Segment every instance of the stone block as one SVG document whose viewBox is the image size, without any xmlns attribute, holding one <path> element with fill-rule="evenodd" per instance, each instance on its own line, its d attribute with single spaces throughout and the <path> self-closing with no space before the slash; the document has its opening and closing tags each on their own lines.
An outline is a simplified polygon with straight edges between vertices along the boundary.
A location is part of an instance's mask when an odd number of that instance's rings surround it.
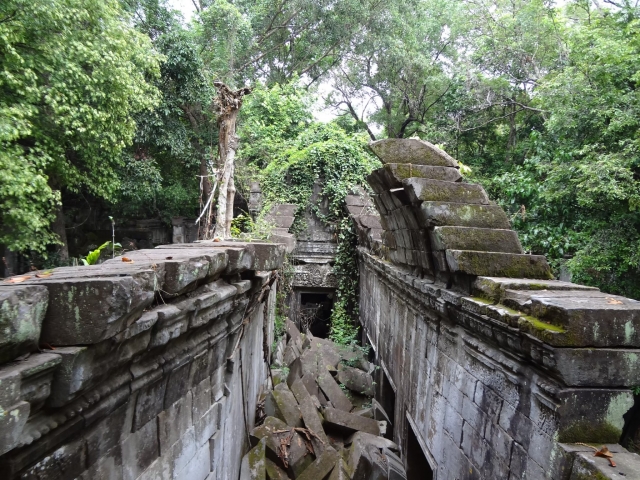
<svg viewBox="0 0 640 480">
<path fill-rule="evenodd" d="M 137 397 L 136 402 L 135 414 L 133 421 L 133 430 L 136 431 L 153 419 L 164 409 L 164 401 L 166 382 L 166 378 L 159 378 L 161 379 L 149 385 L 140 391 Z"/>
<path fill-rule="evenodd" d="M 0 364 L 7 362 L 25 353 L 37 350 L 43 321 L 47 309 L 49 293 L 47 289 L 43 286 L 30 285 L 26 286 L 0 286 Z"/>
<path fill-rule="evenodd" d="M 199 448 L 195 455 L 184 468 L 179 471 L 174 473 L 174 480 L 204 480 L 209 476 L 211 465 L 209 444 L 205 444 Z"/>
<path fill-rule="evenodd" d="M 416 203 L 424 201 L 461 203 L 466 204 L 476 204 L 489 205 L 489 200 L 487 194 L 480 185 L 423 178 L 409 178 L 402 181 L 403 186 L 408 195 L 411 202 Z"/>
<path fill-rule="evenodd" d="M 266 439 L 261 439 L 258 444 L 249 451 L 242 459 L 240 474 L 240 480 L 267 480 L 266 465 Z"/>
<path fill-rule="evenodd" d="M 151 464 L 159 455 L 158 431 L 156 418 L 141 426 L 138 430 L 125 438 L 122 445 L 123 473 L 124 480 L 134 480 L 138 478 Z"/>
<path fill-rule="evenodd" d="M 275 390 L 270 392 L 265 399 L 265 413 L 270 416 L 273 416 L 280 419 L 290 426 L 295 427 L 301 427 L 302 423 L 301 414 L 298 405 L 294 396 L 289 390 Z"/>
<path fill-rule="evenodd" d="M 90 466 L 98 462 L 108 455 L 114 448 L 118 448 L 120 444 L 120 440 L 130 434 L 126 430 L 126 417 L 128 405 L 124 404 L 101 421 L 97 423 L 85 434 L 86 448 L 87 466 Z"/>
<path fill-rule="evenodd" d="M 324 394 L 334 407 L 349 413 L 353 407 L 351 402 L 333 378 L 330 373 L 325 372 L 320 374 L 319 374 L 316 380 L 318 385 Z"/>
<path fill-rule="evenodd" d="M 328 443 L 322 424 L 322 420 L 311 397 L 307 391 L 301 379 L 297 379 L 291 386 L 291 390 L 297 400 L 305 427 L 314 433 L 318 437 L 319 442 L 312 436 L 312 441 L 315 451 L 318 452 L 324 449 L 324 445 Z"/>
<path fill-rule="evenodd" d="M 0 409 L 0 456 L 14 448 L 18 444 L 21 435 L 30 413 L 30 404 L 24 401 L 20 401 L 13 405 L 3 405 Z"/>
<path fill-rule="evenodd" d="M 383 166 L 385 185 L 388 189 L 399 188 L 403 187 L 402 180 L 412 178 L 421 178 L 430 179 L 453 182 L 457 182 L 461 180 L 462 176 L 457 168 L 450 167 L 407 164 L 390 164 L 388 163 Z"/>
<path fill-rule="evenodd" d="M 47 287 L 49 294 L 49 306 L 43 322 L 40 342 L 56 346 L 86 345 L 98 343 L 111 337 L 123 330 L 140 317 L 144 309 L 152 303 L 154 296 L 153 285 L 137 281 L 129 276 L 116 277 L 55 279 L 55 274 L 41 282 Z"/>
<path fill-rule="evenodd" d="M 537 280 L 496 277 L 481 277 L 476 278 L 473 284 L 473 294 L 499 303 L 504 297 L 506 290 L 586 290 L 599 291 L 594 287 L 589 287 L 556 280 Z"/>
<path fill-rule="evenodd" d="M 430 143 L 419 139 L 402 139 L 390 138 L 388 139 L 374 141 L 369 144 L 373 152 L 386 164 L 390 163 L 454 167 L 458 166 L 457 161 L 441 149 Z"/>
<path fill-rule="evenodd" d="M 266 461 L 266 468 L 267 476 L 269 480 L 289 480 L 289 477 L 285 470 L 281 468 L 274 462 L 267 457 Z"/>
<path fill-rule="evenodd" d="M 446 258 L 449 269 L 453 272 L 461 272 L 472 275 L 530 278 L 551 279 L 552 275 L 548 264 L 544 256 L 493 252 L 483 252 L 463 250 L 446 250 Z"/>
<path fill-rule="evenodd" d="M 380 434 L 380 428 L 377 421 L 357 415 L 351 414 L 335 408 L 327 407 L 324 411 L 324 419 L 323 424 L 328 428 L 347 434 L 351 434 L 360 431 L 371 434 L 376 436 Z"/>
<path fill-rule="evenodd" d="M 506 305 L 524 312 L 543 322 L 523 322 L 523 328 L 537 336 L 561 346 L 618 347 L 640 347 L 640 302 L 620 296 L 607 294 L 594 290 L 579 291 L 505 290 L 503 301 Z M 562 335 L 544 335 L 544 329 L 560 333 Z"/>
<path fill-rule="evenodd" d="M 432 226 L 457 226 L 502 229 L 510 229 L 510 224 L 508 218 L 502 208 L 496 205 L 465 204 L 459 203 L 435 202 L 423 202 L 420 206 L 419 215 L 419 219 L 423 227 Z"/>
<path fill-rule="evenodd" d="M 210 409 L 205 412 L 203 416 L 198 419 L 194 419 L 196 442 L 198 446 L 203 445 L 214 435 L 219 427 L 221 419 L 221 403 L 217 402 Z"/>
<path fill-rule="evenodd" d="M 467 250 L 512 253 L 522 254 L 523 251 L 516 232 L 512 230 L 469 227 L 448 226 L 434 227 L 429 236 L 433 250 L 445 250 L 449 249 L 458 250 Z"/>
<path fill-rule="evenodd" d="M 196 443 L 194 427 L 190 427 L 180 439 L 173 445 L 168 453 L 170 460 L 172 471 L 174 472 L 174 480 L 179 480 L 179 477 L 176 477 L 175 474 L 183 470 L 191 461 L 195 457 L 198 450 Z"/>
<path fill-rule="evenodd" d="M 72 479 L 81 475 L 86 465 L 86 452 L 83 441 L 80 439 L 61 446 L 43 458 L 37 463 L 22 473 L 21 478 L 28 479 L 49 480 L 68 479 Z"/>
<path fill-rule="evenodd" d="M 192 393 L 188 392 L 184 397 L 174 403 L 167 409 L 159 413 L 158 418 L 159 440 L 161 456 L 167 454 L 172 446 L 180 439 L 193 424 L 192 413 L 193 404 L 192 403 Z"/>
<path fill-rule="evenodd" d="M 190 376 L 189 374 L 191 366 L 190 362 L 180 366 L 179 366 L 171 371 L 167 380 L 164 399 L 164 409 L 168 409 L 173 404 L 185 396 L 190 386 Z"/>
<path fill-rule="evenodd" d="M 300 474 L 297 478 L 297 480 L 323 480 L 330 474 L 338 459 L 339 455 L 332 447 L 328 446 L 323 453 Z"/>
<path fill-rule="evenodd" d="M 338 368 L 337 380 L 350 390 L 359 394 L 369 396 L 374 396 L 373 385 L 373 380 L 371 375 L 359 369 L 348 366 L 341 363 Z"/>
<path fill-rule="evenodd" d="M 382 480 L 388 478 L 388 461 L 379 449 L 372 445 L 368 444 L 364 446 L 364 447 L 353 469 L 353 480 L 365 480 L 378 479 Z"/>
</svg>

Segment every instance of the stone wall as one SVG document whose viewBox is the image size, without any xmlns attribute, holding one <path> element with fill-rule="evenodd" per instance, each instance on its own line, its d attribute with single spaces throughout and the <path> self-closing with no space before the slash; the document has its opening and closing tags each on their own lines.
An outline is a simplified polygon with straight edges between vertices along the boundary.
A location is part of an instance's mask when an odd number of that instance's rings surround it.
<svg viewBox="0 0 640 480">
<path fill-rule="evenodd" d="M 283 245 L 206 242 L 168 246 L 137 251 L 96 266 L 59 269 L 3 283 L 0 292 L 0 465 L 3 479 L 232 479 L 238 479 L 241 458 L 248 443 L 247 433 L 253 426 L 257 400 L 267 376 L 265 359 L 269 359 L 275 301 L 276 274 L 284 255 Z"/>
<path fill-rule="evenodd" d="M 611 469 L 606 458 L 593 457 L 592 449 L 574 443 L 617 444 L 635 401 L 632 389 L 640 377 L 640 302 L 601 292 L 593 288 L 552 280 L 545 258 L 525 254 L 503 211 L 489 200 L 481 186 L 463 183 L 455 161 L 435 146 L 416 140 L 386 140 L 372 146 L 386 165 L 369 177 L 383 230 L 377 242 L 375 223 L 369 228 L 352 212 L 360 237 L 360 322 L 380 368 L 377 397 L 393 417 L 393 438 L 401 447 L 407 465 L 408 440 L 413 434 L 436 479 L 544 479 L 623 478 L 640 478 L 640 458 L 617 445 L 609 445 L 618 467 Z"/>
</svg>

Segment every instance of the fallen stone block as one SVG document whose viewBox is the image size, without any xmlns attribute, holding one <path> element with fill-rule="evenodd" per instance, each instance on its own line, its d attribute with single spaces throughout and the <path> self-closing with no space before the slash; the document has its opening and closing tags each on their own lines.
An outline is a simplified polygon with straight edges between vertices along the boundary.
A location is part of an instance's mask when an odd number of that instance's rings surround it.
<svg viewBox="0 0 640 480">
<path fill-rule="evenodd" d="M 345 445 L 351 445 L 353 448 L 353 444 L 357 443 L 361 445 L 371 444 L 380 449 L 385 448 L 395 452 L 399 452 L 399 448 L 396 443 L 383 437 L 374 435 L 363 431 L 358 431 L 348 437 L 345 441 Z"/>
<path fill-rule="evenodd" d="M 267 476 L 269 480 L 290 480 L 288 474 L 274 462 L 268 458 L 266 460 L 266 468 Z"/>
<path fill-rule="evenodd" d="M 0 364 L 7 362 L 25 353 L 37 350 L 43 321 L 47 309 L 49 296 L 48 291 L 44 286 L 29 285 L 27 286 L 0 286 Z"/>
<path fill-rule="evenodd" d="M 329 373 L 321 373 L 316 380 L 318 385 L 327 398 L 335 408 L 348 412 L 354 407 L 351 402 L 334 379 Z"/>
<path fill-rule="evenodd" d="M 361 370 L 345 365 L 341 363 L 338 368 L 337 380 L 350 390 L 359 394 L 369 396 L 374 396 L 373 385 L 373 379 L 369 374 Z"/>
<path fill-rule="evenodd" d="M 319 457 L 304 470 L 297 478 L 297 480 L 325 480 L 329 475 L 334 467 L 336 462 L 338 459 L 338 453 L 331 447 L 327 447 L 320 457 Z"/>
<path fill-rule="evenodd" d="M 452 272 L 461 272 L 472 275 L 495 276 L 523 278 L 553 279 L 551 271 L 545 257 L 540 255 L 533 255 L 457 250 L 446 250 L 446 257 L 449 268 Z"/>
<path fill-rule="evenodd" d="M 419 139 L 402 139 L 391 138 L 370 142 L 369 146 L 372 150 L 385 164 L 390 163 L 424 165 L 454 167 L 458 167 L 458 162 L 441 149 L 430 143 Z"/>
<path fill-rule="evenodd" d="M 240 480 L 267 480 L 266 463 L 266 440 L 262 438 L 255 447 L 250 450 L 242 459 L 240 474 Z"/>
<path fill-rule="evenodd" d="M 336 463 L 330 475 L 328 480 L 351 480 L 352 475 L 349 474 L 347 467 L 343 459 L 340 458 Z"/>
<path fill-rule="evenodd" d="M 273 416 L 282 420 L 288 425 L 292 427 L 302 427 L 302 420 L 300 411 L 294 395 L 288 390 L 275 390 L 266 395 L 265 402 L 265 413 L 269 416 Z M 286 389 L 286 384 L 280 384 L 277 386 L 284 386 Z"/>
<path fill-rule="evenodd" d="M 328 442 L 322 424 L 322 420 L 314 403 L 311 397 L 307 391 L 301 379 L 297 379 L 291 386 L 291 390 L 298 402 L 300 410 L 305 427 L 315 434 L 316 437 L 312 437 L 312 443 L 317 455 L 321 453 Z"/>
<path fill-rule="evenodd" d="M 304 470 L 313 460 L 313 458 L 302 435 L 297 432 L 280 420 L 274 417 L 267 417 L 262 425 L 253 429 L 250 437 L 252 445 L 256 445 L 261 439 L 266 442 L 266 452 L 267 458 L 274 462 L 279 468 L 292 474 L 294 477 Z"/>
<path fill-rule="evenodd" d="M 367 444 L 363 449 L 353 469 L 353 480 L 387 480 L 388 476 L 388 464 L 385 457 L 376 446 Z"/>
<path fill-rule="evenodd" d="M 380 435 L 380 427 L 378 422 L 358 415 L 351 414 L 335 408 L 324 408 L 324 420 L 323 424 L 327 427 L 346 434 L 351 434 L 360 431 L 376 436 Z"/>
</svg>

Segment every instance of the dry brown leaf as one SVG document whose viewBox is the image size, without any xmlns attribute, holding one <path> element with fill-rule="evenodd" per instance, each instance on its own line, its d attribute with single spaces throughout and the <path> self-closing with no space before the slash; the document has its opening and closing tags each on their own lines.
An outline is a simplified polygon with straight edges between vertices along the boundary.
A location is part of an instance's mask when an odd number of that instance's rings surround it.
<svg viewBox="0 0 640 480">
<path fill-rule="evenodd" d="M 594 456 L 607 458 L 607 459 L 612 467 L 615 467 L 616 465 L 612 458 L 613 458 L 613 454 L 610 451 L 606 446 L 602 446 L 598 451 L 597 449 L 594 455 Z"/>
<path fill-rule="evenodd" d="M 37 274 L 36 277 L 38 278 L 46 278 L 51 276 L 53 274 L 50 272 L 44 272 L 40 274 Z"/>
<path fill-rule="evenodd" d="M 221 240 L 221 239 L 217 237 L 212 241 L 216 242 L 220 242 Z"/>
<path fill-rule="evenodd" d="M 608 304 L 622 304 L 623 302 L 610 297 L 606 297 L 605 299 L 606 299 Z"/>
<path fill-rule="evenodd" d="M 133 263 L 135 262 L 131 259 L 127 257 L 122 257 L 122 262 L 129 263 Z"/>
<path fill-rule="evenodd" d="M 19 283 L 29 279 L 31 277 L 29 276 L 14 276 L 5 281 L 9 283 Z"/>
</svg>

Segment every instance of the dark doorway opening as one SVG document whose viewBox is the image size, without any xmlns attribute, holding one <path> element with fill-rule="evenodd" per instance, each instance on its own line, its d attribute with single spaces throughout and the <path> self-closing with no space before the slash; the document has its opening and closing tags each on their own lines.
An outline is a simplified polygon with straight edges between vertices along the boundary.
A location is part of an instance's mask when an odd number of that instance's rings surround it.
<svg viewBox="0 0 640 480">
<path fill-rule="evenodd" d="M 433 472 L 430 465 L 410 424 L 407 424 L 406 459 L 406 470 L 407 480 L 433 480 Z"/>
<path fill-rule="evenodd" d="M 321 338 L 328 338 L 330 331 L 330 319 L 333 306 L 333 301 L 331 293 L 300 293 L 300 309 L 298 317 L 301 329 L 303 331 L 309 330 L 313 336 Z"/>
<path fill-rule="evenodd" d="M 387 428 L 385 437 L 391 440 L 394 439 L 395 405 L 396 401 L 396 394 L 394 389 L 383 368 L 379 368 L 379 379 L 377 386 L 376 398 L 386 415 L 386 418 L 377 418 L 377 420 L 387 420 Z"/>
</svg>

